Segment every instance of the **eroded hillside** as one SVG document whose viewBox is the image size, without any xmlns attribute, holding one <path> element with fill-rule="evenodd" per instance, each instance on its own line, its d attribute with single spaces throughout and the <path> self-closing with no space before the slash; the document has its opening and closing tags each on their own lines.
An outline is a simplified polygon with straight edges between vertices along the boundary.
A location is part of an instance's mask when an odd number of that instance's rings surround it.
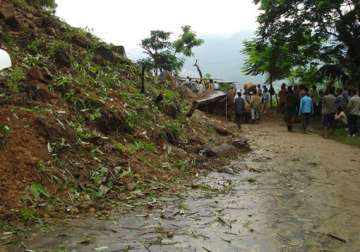
<svg viewBox="0 0 360 252">
<path fill-rule="evenodd" d="M 76 214 L 92 209 L 103 210 L 111 207 L 113 203 L 105 204 L 111 199 L 127 199 L 129 192 L 137 191 L 136 197 L 150 197 L 164 190 L 174 189 L 188 178 L 197 173 L 197 168 L 215 167 L 224 162 L 220 155 L 209 151 L 212 160 L 207 158 L 205 150 L 221 142 L 233 140 L 226 130 L 219 128 L 218 122 L 199 113 L 190 119 L 185 116 L 191 102 L 187 97 L 187 91 L 176 87 L 172 82 L 160 83 L 148 73 L 146 78 L 147 92 L 141 95 L 139 83 L 140 67 L 126 58 L 125 49 L 121 46 L 106 44 L 86 31 L 71 27 L 54 16 L 48 11 L 31 6 L 22 1 L 12 1 L 2 0 L 0 11 L 0 44 L 12 55 L 13 67 L 1 73 L 0 84 L 0 149 L 0 215 L 30 221 L 39 217 L 65 213 Z M 154 102 L 160 93 L 165 97 L 160 103 Z M 219 133 L 229 136 L 219 137 Z"/>
</svg>

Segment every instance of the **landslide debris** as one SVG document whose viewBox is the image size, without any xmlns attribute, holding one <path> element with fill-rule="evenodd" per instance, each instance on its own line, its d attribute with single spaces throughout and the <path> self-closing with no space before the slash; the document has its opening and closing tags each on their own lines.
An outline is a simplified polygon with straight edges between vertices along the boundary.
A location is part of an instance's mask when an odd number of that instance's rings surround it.
<svg viewBox="0 0 360 252">
<path fill-rule="evenodd" d="M 0 5 L 0 45 L 8 50 L 13 60 L 13 68 L 0 72 L 0 216 L 30 222 L 44 216 L 60 216 L 65 213 L 70 214 L 104 209 L 103 205 L 93 203 L 113 199 L 125 202 L 129 191 L 141 191 L 140 197 L 148 197 L 165 190 L 176 190 L 177 185 L 194 176 L 200 168 L 220 167 L 224 159 L 209 159 L 201 153 L 207 146 L 219 144 L 227 139 L 230 144 L 237 128 L 232 124 L 209 118 L 197 111 L 191 119 L 184 116 L 191 104 L 186 91 L 177 89 L 171 82 L 161 83 L 148 73 L 146 77 L 147 93 L 141 95 L 139 85 L 140 67 L 127 59 L 124 47 L 106 44 L 87 31 L 69 26 L 47 10 L 32 6 L 25 1 L 1 0 Z M 154 102 L 160 94 L 164 98 L 158 103 Z"/>
</svg>

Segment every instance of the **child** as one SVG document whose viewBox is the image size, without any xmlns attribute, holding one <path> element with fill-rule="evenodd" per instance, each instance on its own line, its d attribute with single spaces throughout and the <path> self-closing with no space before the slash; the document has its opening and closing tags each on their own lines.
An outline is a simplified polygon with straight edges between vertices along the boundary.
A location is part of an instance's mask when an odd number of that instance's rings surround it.
<svg viewBox="0 0 360 252">
<path fill-rule="evenodd" d="M 343 127 L 347 128 L 348 126 L 348 119 L 346 114 L 343 110 L 341 106 L 337 108 L 337 113 L 336 111 L 335 118 L 336 126 L 339 128 L 345 128 Z"/>
</svg>

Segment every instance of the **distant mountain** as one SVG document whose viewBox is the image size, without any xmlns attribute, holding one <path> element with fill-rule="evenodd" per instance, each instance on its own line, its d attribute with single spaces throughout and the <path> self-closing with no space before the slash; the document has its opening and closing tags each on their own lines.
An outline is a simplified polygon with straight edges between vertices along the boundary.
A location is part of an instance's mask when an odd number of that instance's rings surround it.
<svg viewBox="0 0 360 252">
<path fill-rule="evenodd" d="M 194 65 L 196 58 L 203 74 L 210 74 L 213 78 L 242 83 L 250 81 L 257 83 L 263 83 L 265 79 L 263 76 L 246 76 L 241 71 L 245 58 L 245 55 L 241 53 L 244 41 L 250 39 L 254 36 L 253 32 L 247 31 L 241 32 L 225 36 L 213 35 L 199 35 L 205 42 L 202 46 L 194 49 L 194 58 L 187 58 L 181 74 L 185 76 L 199 77 Z M 127 51 L 128 56 L 133 59 L 137 59 L 144 56 L 140 48 Z"/>
<path fill-rule="evenodd" d="M 194 57 L 186 60 L 183 70 L 183 75 L 199 76 L 193 64 L 195 63 L 195 59 L 198 59 L 198 63 L 203 73 L 204 74 L 209 73 L 213 78 L 242 83 L 250 81 L 257 83 L 264 83 L 264 78 L 260 76 L 246 76 L 241 71 L 245 58 L 245 55 L 241 53 L 244 41 L 250 39 L 254 36 L 253 32 L 241 32 L 227 36 L 219 36 L 213 35 L 201 36 L 206 42 L 200 47 L 194 49 Z"/>
</svg>

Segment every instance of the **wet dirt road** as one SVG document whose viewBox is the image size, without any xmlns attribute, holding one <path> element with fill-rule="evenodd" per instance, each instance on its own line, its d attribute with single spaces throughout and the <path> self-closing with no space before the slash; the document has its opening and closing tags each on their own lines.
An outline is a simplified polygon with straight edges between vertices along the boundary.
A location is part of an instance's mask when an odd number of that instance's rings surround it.
<svg viewBox="0 0 360 252">
<path fill-rule="evenodd" d="M 24 247 L 37 251 L 52 251 L 56 248 L 67 248 L 61 251 L 218 251 L 317 251 L 360 251 L 360 149 L 338 143 L 313 134 L 289 133 L 280 122 L 268 122 L 257 125 L 243 126 L 250 139 L 253 151 L 232 163 L 230 167 L 239 172 L 235 174 L 213 173 L 197 182 L 198 188 L 177 196 L 172 195 L 164 196 L 161 200 L 165 202 L 163 209 L 146 210 L 135 210 L 128 214 L 113 217 L 106 221 L 92 219 L 69 221 L 51 229 L 31 235 L 24 243 Z M 12 247 L 9 251 L 22 251 Z"/>
</svg>

